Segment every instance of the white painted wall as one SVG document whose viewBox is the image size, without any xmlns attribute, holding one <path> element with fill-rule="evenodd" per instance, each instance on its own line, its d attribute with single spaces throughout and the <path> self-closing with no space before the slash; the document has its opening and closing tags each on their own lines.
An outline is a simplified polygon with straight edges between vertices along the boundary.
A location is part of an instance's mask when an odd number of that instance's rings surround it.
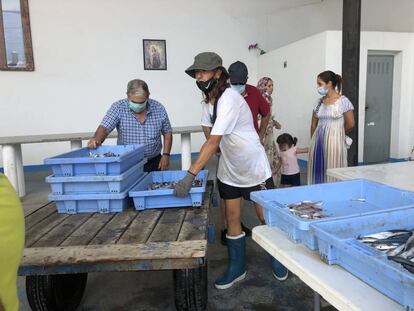
<svg viewBox="0 0 414 311">
<path fill-rule="evenodd" d="M 222 56 L 226 67 L 235 60 L 241 60 L 249 66 L 251 82 L 256 83 L 258 53 L 249 52 L 247 48 L 252 39 L 246 28 L 220 8 L 222 0 L 213 0 L 208 3 L 186 0 L 159 0 L 147 1 L 125 0 L 71 0 L 29 1 L 35 65 L 35 72 L 0 72 L 0 136 L 6 136 L 94 131 L 112 102 L 124 97 L 128 80 L 135 78 L 144 79 L 149 85 L 152 97 L 165 105 L 173 126 L 196 125 L 200 123 L 201 107 L 201 93 L 195 85 L 195 81 L 183 72 L 192 62 L 197 52 L 214 51 Z M 143 71 L 142 41 L 144 39 L 167 39 L 168 71 Z M 24 164 L 41 164 L 44 158 L 69 150 L 69 143 L 23 145 Z M 193 152 L 197 150 L 205 138 L 200 134 L 194 136 Z M 173 153 L 179 152 L 180 142 L 179 136 L 174 136 Z"/>
<path fill-rule="evenodd" d="M 341 56 L 342 35 L 340 31 L 327 31 L 296 42 L 261 56 L 259 60 L 259 76 L 268 75 L 275 81 L 275 92 L 273 96 L 275 103 L 275 113 L 283 126 L 283 130 L 299 138 L 299 145 L 307 145 L 309 141 L 309 131 L 312 109 L 318 96 L 316 92 L 316 75 L 325 70 L 332 70 L 341 74 L 342 54 Z M 395 62 L 391 143 L 391 157 L 398 158 L 407 158 L 414 143 L 414 33 L 368 32 L 361 32 L 361 39 L 359 112 L 360 116 L 359 153 L 359 161 L 363 160 L 363 144 L 365 116 L 365 100 L 368 53 L 393 53 L 395 57 Z M 288 64 L 287 68 L 283 68 L 283 63 L 286 59 Z"/>
<path fill-rule="evenodd" d="M 326 40 L 327 33 L 324 32 L 296 42 L 261 56 L 259 60 L 259 77 L 266 76 L 270 77 L 274 82 L 274 92 L 273 94 L 274 104 L 272 108 L 277 120 L 282 124 L 282 130 L 275 132 L 279 135 L 285 132 L 290 134 L 298 138 L 298 146 L 308 146 L 310 139 L 310 126 L 312 111 L 317 102 L 318 96 L 316 92 L 316 74 L 320 72 L 325 66 Z M 283 65 L 285 61 L 288 63 L 285 69 Z M 307 159 L 306 155 L 301 158 Z"/>
<path fill-rule="evenodd" d="M 309 0 L 307 1 L 293 1 L 279 6 L 277 10 L 272 10 L 268 8 L 263 14 L 261 21 L 264 37 L 261 42 L 265 50 L 273 50 L 286 45 L 318 33 L 325 31 L 342 29 L 342 12 L 343 0 Z M 402 32 L 414 32 L 414 0 L 363 0 L 361 6 L 361 31 Z M 245 14 L 247 18 L 250 14 Z"/>
</svg>

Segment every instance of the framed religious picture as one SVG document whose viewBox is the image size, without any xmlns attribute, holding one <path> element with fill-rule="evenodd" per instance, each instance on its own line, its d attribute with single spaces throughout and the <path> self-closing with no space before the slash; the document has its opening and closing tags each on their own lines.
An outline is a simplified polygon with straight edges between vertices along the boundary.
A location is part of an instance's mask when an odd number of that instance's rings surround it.
<svg viewBox="0 0 414 311">
<path fill-rule="evenodd" d="M 143 44 L 144 70 L 167 70 L 166 44 L 166 40 L 144 39 Z"/>
</svg>

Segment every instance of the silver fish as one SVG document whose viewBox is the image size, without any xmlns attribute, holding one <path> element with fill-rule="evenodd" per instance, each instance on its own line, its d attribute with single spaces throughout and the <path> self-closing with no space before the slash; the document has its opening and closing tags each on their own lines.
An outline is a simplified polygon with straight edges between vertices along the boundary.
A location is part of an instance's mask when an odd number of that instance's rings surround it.
<svg viewBox="0 0 414 311">
<path fill-rule="evenodd" d="M 409 238 L 405 244 L 405 246 L 404 250 L 406 251 L 414 248 L 414 232 L 413 235 Z"/>
<path fill-rule="evenodd" d="M 387 252 L 388 256 L 397 256 L 401 254 L 404 250 L 405 246 L 405 244 L 401 244 L 401 245 L 394 249 L 395 250 L 389 250 L 391 251 Z"/>
</svg>

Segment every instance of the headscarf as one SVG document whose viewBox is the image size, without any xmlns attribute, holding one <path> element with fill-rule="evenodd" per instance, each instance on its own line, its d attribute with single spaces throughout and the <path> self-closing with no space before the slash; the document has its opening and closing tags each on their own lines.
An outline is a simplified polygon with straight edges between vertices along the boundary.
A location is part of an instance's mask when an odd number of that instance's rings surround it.
<svg viewBox="0 0 414 311">
<path fill-rule="evenodd" d="M 257 87 L 260 91 L 263 97 L 265 97 L 269 104 L 272 104 L 272 100 L 273 102 L 271 95 L 269 95 L 266 91 L 266 86 L 268 82 L 272 80 L 272 79 L 268 77 L 264 77 L 260 79 L 257 85 Z"/>
</svg>

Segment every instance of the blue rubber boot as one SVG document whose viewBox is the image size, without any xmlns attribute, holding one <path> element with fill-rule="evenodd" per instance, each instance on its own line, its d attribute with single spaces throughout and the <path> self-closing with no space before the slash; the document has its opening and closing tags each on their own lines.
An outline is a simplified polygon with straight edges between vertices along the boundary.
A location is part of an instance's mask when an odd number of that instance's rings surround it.
<svg viewBox="0 0 414 311">
<path fill-rule="evenodd" d="M 280 281 L 285 281 L 288 277 L 288 269 L 273 257 L 271 255 L 271 259 L 272 273 L 275 278 Z"/>
<path fill-rule="evenodd" d="M 242 280 L 246 277 L 246 269 L 245 246 L 245 234 L 243 231 L 242 234 L 238 236 L 226 236 L 227 240 L 228 254 L 229 258 L 229 262 L 226 273 L 221 277 L 216 280 L 215 285 L 216 289 L 226 289 L 231 287 L 235 283 Z"/>
</svg>

